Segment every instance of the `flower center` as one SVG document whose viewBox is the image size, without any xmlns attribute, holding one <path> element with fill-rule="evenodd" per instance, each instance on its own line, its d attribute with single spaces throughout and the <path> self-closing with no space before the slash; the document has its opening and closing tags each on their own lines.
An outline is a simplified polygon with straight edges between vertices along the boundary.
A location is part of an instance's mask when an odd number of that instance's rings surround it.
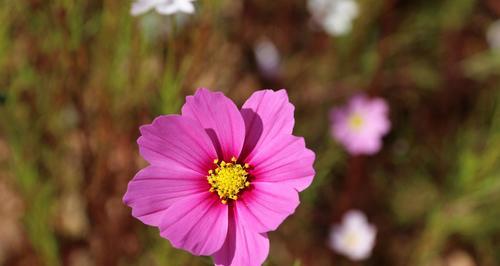
<svg viewBox="0 0 500 266">
<path fill-rule="evenodd" d="M 217 159 L 213 160 L 216 168 L 208 171 L 207 180 L 210 185 L 211 185 L 210 192 L 216 192 L 220 199 L 223 204 L 227 204 L 229 199 L 233 200 L 237 200 L 239 192 L 250 185 L 250 182 L 248 180 L 248 174 L 247 169 L 251 167 L 246 163 L 244 165 L 237 163 L 237 159 L 233 157 L 230 162 L 220 161 Z"/>
<path fill-rule="evenodd" d="M 349 127 L 355 131 L 357 131 L 361 130 L 362 126 L 364 125 L 364 121 L 363 117 L 359 114 L 357 113 L 355 113 L 351 115 L 348 120 Z"/>
<path fill-rule="evenodd" d="M 359 242 L 359 239 L 357 233 L 352 231 L 350 231 L 345 235 L 344 239 L 345 243 L 348 248 L 353 249 L 357 247 Z"/>
</svg>

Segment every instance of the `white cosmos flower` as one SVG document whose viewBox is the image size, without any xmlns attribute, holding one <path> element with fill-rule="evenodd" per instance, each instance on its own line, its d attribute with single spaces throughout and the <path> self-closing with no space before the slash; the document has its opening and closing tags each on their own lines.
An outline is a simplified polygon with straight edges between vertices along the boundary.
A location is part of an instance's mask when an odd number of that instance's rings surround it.
<svg viewBox="0 0 500 266">
<path fill-rule="evenodd" d="M 339 253 L 344 255 L 354 261 L 362 260 L 368 258 L 371 254 L 372 249 L 375 243 L 376 229 L 373 225 L 369 224 L 364 214 L 357 210 L 351 210 L 345 214 L 341 225 L 332 226 L 330 233 L 329 244 L 331 248 Z"/>
<path fill-rule="evenodd" d="M 354 0 L 308 0 L 308 7 L 314 18 L 324 29 L 325 31 L 334 36 L 342 35 L 348 33 L 352 27 L 352 21 L 359 15 L 359 8 L 357 2 Z"/>
<path fill-rule="evenodd" d="M 135 16 L 143 14 L 153 9 L 155 9 L 159 14 L 168 15 L 179 13 L 193 13 L 195 9 L 193 3 L 191 3 L 196 0 L 138 0 L 132 4 L 131 14 Z"/>
<path fill-rule="evenodd" d="M 487 31 L 487 40 L 491 48 L 496 49 L 500 49 L 500 20 L 497 20 L 490 25 Z"/>
<path fill-rule="evenodd" d="M 254 47 L 254 51 L 257 64 L 260 72 L 264 75 L 268 77 L 273 77 L 277 75 L 279 71 L 280 61 L 280 54 L 276 46 L 268 38 L 263 38 L 256 43 Z"/>
</svg>

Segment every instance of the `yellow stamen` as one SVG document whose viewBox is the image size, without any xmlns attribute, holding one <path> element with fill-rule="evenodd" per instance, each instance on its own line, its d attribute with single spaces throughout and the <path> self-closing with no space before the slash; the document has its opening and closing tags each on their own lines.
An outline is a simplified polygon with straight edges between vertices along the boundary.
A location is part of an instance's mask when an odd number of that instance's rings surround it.
<svg viewBox="0 0 500 266">
<path fill-rule="evenodd" d="M 365 122 L 363 117 L 359 114 L 357 113 L 353 113 L 355 114 L 350 115 L 348 119 L 348 123 L 350 128 L 355 131 L 359 131 L 363 127 L 364 123 Z"/>
<path fill-rule="evenodd" d="M 247 170 L 250 166 L 247 164 L 242 165 L 238 163 L 236 158 L 232 156 L 230 164 L 224 161 L 214 160 L 214 163 L 216 166 L 215 170 L 208 170 L 207 182 L 211 185 L 210 192 L 216 192 L 220 199 L 223 204 L 227 204 L 228 200 L 238 200 L 238 194 L 245 188 L 250 186 L 250 182 L 248 180 L 248 174 Z"/>
<path fill-rule="evenodd" d="M 345 244 L 350 248 L 356 248 L 356 247 L 359 243 L 358 235 L 354 232 L 348 232 L 344 237 Z"/>
</svg>

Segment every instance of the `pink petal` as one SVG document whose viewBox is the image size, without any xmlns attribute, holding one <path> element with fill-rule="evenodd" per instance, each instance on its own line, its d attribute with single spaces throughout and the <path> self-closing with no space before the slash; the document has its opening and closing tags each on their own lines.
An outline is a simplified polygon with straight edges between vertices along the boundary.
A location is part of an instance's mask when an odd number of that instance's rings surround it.
<svg viewBox="0 0 500 266">
<path fill-rule="evenodd" d="M 253 231 L 262 232 L 266 232 L 276 230 L 279 225 L 290 215 L 294 212 L 299 203 L 298 191 L 283 184 L 259 182 L 254 182 L 250 188 L 251 189 L 242 194 L 240 199 L 235 202 L 235 206 L 241 219 L 244 220 L 248 227 L 251 227 Z"/>
<path fill-rule="evenodd" d="M 256 182 L 274 182 L 286 185 L 301 191 L 309 186 L 315 174 L 313 166 L 315 158 L 315 153 L 305 147 L 305 143 L 303 138 L 292 136 L 294 135 L 283 135 L 273 139 L 255 151 L 247 158 L 247 162 L 255 169 L 250 169 L 250 174 L 254 177 Z"/>
<path fill-rule="evenodd" d="M 153 226 L 158 226 L 160 223 L 165 210 L 175 202 L 185 197 L 200 193 L 206 193 L 208 186 L 203 176 L 195 171 L 182 167 L 172 165 L 171 167 L 165 168 L 154 166 L 149 166 L 139 171 L 133 179 L 129 182 L 127 191 L 123 199 L 124 203 L 132 208 L 132 215 L 144 223 Z"/>
<path fill-rule="evenodd" d="M 244 221 L 240 219 L 238 211 L 235 209 L 231 208 L 229 214 L 229 226 L 226 239 L 222 248 L 213 255 L 214 263 L 218 266 L 260 266 L 264 262 L 268 255 L 269 251 L 269 240 L 266 235 L 268 234 L 255 232 L 246 227 Z"/>
<path fill-rule="evenodd" d="M 206 133 L 197 122 L 191 119 L 177 115 L 168 115 L 166 116 L 161 116 L 155 119 L 152 124 L 143 126 L 140 129 L 142 135 L 138 140 L 140 152 L 143 158 L 153 165 L 166 168 L 173 167 L 181 167 L 193 170 L 204 176 L 211 167 L 214 158 L 216 158 L 216 151 L 210 139 Z"/>
<path fill-rule="evenodd" d="M 186 97 L 186 102 L 182 108 L 182 116 L 191 118 L 197 120 L 207 132 L 217 149 L 218 154 L 226 161 L 230 160 L 232 156 L 239 157 L 242 148 L 245 136 L 245 126 L 242 118 L 236 105 L 221 92 L 212 92 L 203 88 L 197 90 L 194 96 L 190 96 Z"/>
<path fill-rule="evenodd" d="M 228 227 L 228 206 L 221 203 L 217 197 L 207 191 L 206 193 L 196 194 L 175 203 L 165 211 L 162 222 L 160 226 L 160 235 L 169 240 L 174 247 L 186 250 L 195 255 L 211 255 L 221 248 L 227 235 Z"/>
<path fill-rule="evenodd" d="M 242 108 L 241 113 L 245 122 L 246 130 L 246 137 L 241 159 L 253 151 L 258 149 L 263 145 L 284 134 L 291 134 L 294 126 L 294 107 L 289 101 L 286 91 L 282 89 L 278 91 L 266 90 L 257 91 L 246 101 Z"/>
</svg>

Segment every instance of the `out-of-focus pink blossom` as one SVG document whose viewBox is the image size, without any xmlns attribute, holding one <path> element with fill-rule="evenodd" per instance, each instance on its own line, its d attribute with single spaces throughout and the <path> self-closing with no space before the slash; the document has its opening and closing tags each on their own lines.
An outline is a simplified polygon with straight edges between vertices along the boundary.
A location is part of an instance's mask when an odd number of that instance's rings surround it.
<svg viewBox="0 0 500 266">
<path fill-rule="evenodd" d="M 377 153 L 382 148 L 382 137 L 389 132 L 391 124 L 388 118 L 388 106 L 384 100 L 380 98 L 371 99 L 364 95 L 357 95 L 352 98 L 347 105 L 339 108 L 333 108 L 330 114 L 332 136 L 343 145 L 349 153 L 353 155 L 366 154 L 368 155 Z"/>
</svg>

